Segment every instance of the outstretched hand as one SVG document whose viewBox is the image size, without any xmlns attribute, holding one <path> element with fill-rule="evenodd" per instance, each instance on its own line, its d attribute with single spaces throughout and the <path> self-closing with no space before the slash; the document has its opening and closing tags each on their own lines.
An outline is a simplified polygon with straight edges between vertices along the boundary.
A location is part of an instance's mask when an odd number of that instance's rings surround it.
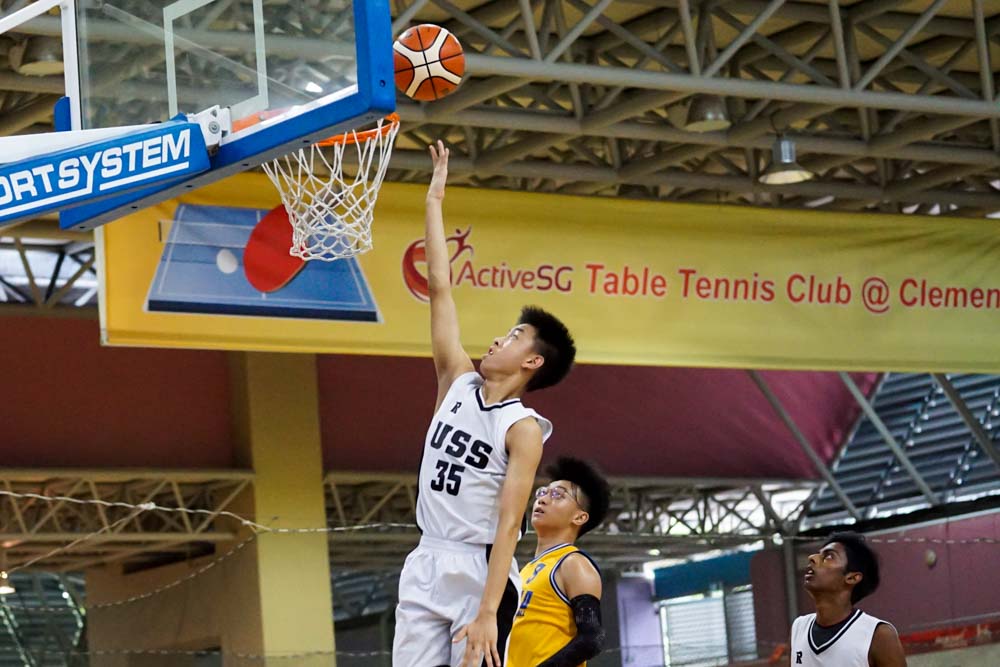
<svg viewBox="0 0 1000 667">
<path fill-rule="evenodd" d="M 497 649 L 498 635 L 496 615 L 480 614 L 477 618 L 458 632 L 452 643 L 460 643 L 463 639 L 467 640 L 464 656 L 461 663 L 462 667 L 478 667 L 484 663 L 488 667 L 501 667 L 501 660 Z"/>
<path fill-rule="evenodd" d="M 427 197 L 440 200 L 444 199 L 448 170 L 448 161 L 450 153 L 450 149 L 446 148 L 441 140 L 438 139 L 436 148 L 433 144 L 429 146 L 429 150 L 434 167 L 431 181 L 428 192 Z"/>
</svg>

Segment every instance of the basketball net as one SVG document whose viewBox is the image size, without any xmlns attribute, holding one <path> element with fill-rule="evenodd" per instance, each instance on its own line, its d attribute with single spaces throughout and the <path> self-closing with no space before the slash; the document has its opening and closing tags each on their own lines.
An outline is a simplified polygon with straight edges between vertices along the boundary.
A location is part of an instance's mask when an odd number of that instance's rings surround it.
<svg viewBox="0 0 1000 667">
<path fill-rule="evenodd" d="M 264 163 L 262 167 L 279 192 L 293 228 L 293 242 L 289 253 L 305 260 L 333 261 L 362 254 L 372 248 L 372 221 L 378 193 L 383 181 L 399 126 L 399 116 L 392 114 L 378 122 L 375 128 L 365 131 L 350 131 Z M 357 165 L 354 175 L 344 174 L 345 160 L 348 167 Z"/>
</svg>

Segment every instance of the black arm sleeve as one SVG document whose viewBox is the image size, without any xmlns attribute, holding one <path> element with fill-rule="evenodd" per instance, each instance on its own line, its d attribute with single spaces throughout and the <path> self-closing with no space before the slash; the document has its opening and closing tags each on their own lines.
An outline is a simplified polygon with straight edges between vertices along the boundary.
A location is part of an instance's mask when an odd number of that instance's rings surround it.
<svg viewBox="0 0 1000 667">
<path fill-rule="evenodd" d="M 600 600 L 596 597 L 588 594 L 575 597 L 571 601 L 571 606 L 578 634 L 556 653 L 537 666 L 539 667 L 577 667 L 582 663 L 598 655 L 604 649 L 605 635 L 601 618 Z"/>
</svg>

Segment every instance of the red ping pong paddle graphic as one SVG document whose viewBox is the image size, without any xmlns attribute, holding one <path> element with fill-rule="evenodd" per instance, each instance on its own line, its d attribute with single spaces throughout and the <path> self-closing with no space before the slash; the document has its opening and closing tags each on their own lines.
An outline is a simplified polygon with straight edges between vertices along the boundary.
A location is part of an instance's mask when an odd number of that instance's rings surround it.
<svg viewBox="0 0 1000 667">
<path fill-rule="evenodd" d="M 293 230 L 284 205 L 279 205 L 264 216 L 255 227 L 250 236 L 244 252 L 243 261 L 245 275 L 252 286 L 262 292 L 269 293 L 280 289 L 289 283 L 305 266 L 305 260 L 288 254 L 292 246 Z"/>
</svg>

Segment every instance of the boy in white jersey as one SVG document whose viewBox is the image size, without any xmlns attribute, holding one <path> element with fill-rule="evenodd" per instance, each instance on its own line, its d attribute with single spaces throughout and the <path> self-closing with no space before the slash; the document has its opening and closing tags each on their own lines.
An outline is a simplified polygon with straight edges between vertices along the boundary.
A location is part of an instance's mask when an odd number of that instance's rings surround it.
<svg viewBox="0 0 1000 667">
<path fill-rule="evenodd" d="M 810 667 L 906 667 L 906 660 L 896 630 L 891 624 L 871 616 L 855 608 L 855 604 L 876 590 L 879 584 L 879 560 L 862 535 L 850 532 L 832 534 L 819 552 L 810 556 L 803 586 L 816 604 L 816 613 L 799 617 L 793 623 L 791 637 L 791 665 Z"/>
<path fill-rule="evenodd" d="M 457 313 L 451 290 L 450 260 L 444 236 L 442 206 L 445 190 L 449 152 L 440 141 L 429 149 L 435 167 L 426 202 L 425 248 L 430 298 L 432 350 L 438 382 L 435 413 L 424 444 L 418 483 L 417 521 L 422 533 L 420 544 L 407 558 L 400 579 L 393 652 L 394 667 L 501 667 L 510 628 L 519 599 L 519 576 L 513 556 L 545 439 L 551 434 L 551 423 L 521 404 L 520 397 L 528 391 L 555 385 L 568 374 L 575 356 L 575 344 L 563 323 L 538 308 L 525 308 L 517 325 L 501 338 L 495 339 L 482 359 L 478 373 L 460 341 Z"/>
</svg>

